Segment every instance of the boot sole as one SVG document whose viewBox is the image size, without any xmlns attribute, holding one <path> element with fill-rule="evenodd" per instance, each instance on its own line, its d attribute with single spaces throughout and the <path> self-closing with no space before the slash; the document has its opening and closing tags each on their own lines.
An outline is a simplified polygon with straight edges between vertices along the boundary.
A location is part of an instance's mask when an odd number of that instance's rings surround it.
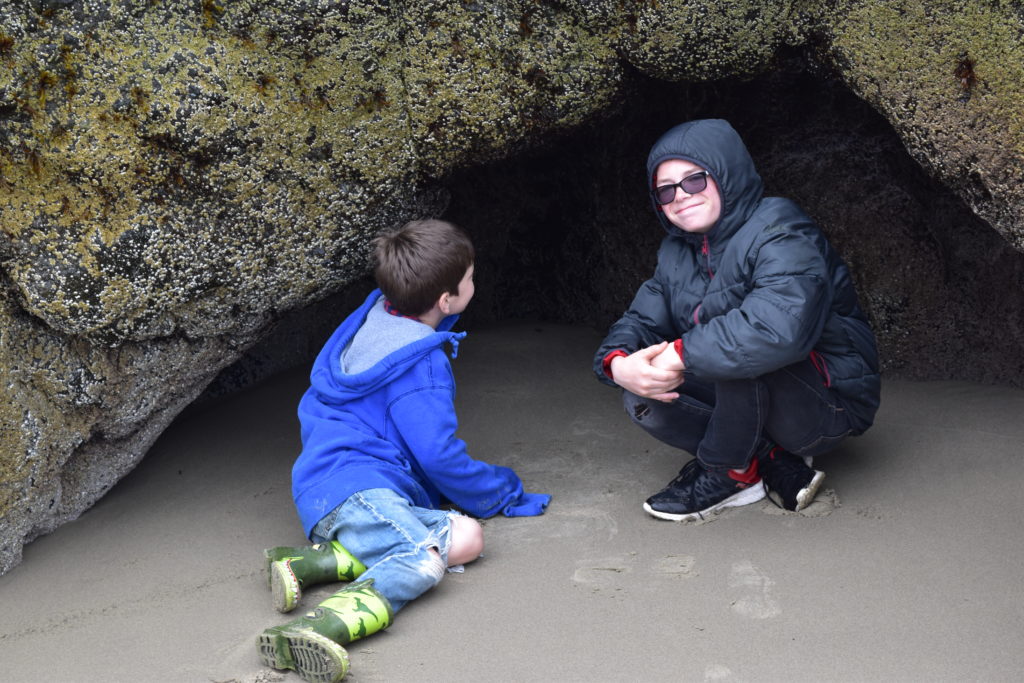
<svg viewBox="0 0 1024 683">
<path fill-rule="evenodd" d="M 349 669 L 349 658 L 345 649 L 333 641 L 315 632 L 311 631 L 264 633 L 258 637 L 257 645 L 263 665 L 276 669 L 290 669 L 296 671 L 302 678 L 310 683 L 334 683 L 344 678 Z"/>
<path fill-rule="evenodd" d="M 710 515 L 724 508 L 741 506 L 754 503 L 765 497 L 764 487 L 758 484 L 750 486 L 723 500 L 703 510 L 690 513 L 678 514 L 670 513 L 654 510 L 646 501 L 643 505 L 644 510 L 653 517 L 666 520 L 684 522 L 701 520 Z"/>
<path fill-rule="evenodd" d="M 267 548 L 263 550 L 264 562 L 262 569 L 262 573 L 267 580 L 268 588 L 272 587 L 272 581 L 271 570 L 273 563 L 283 557 L 287 557 L 287 554 L 279 552 L 284 549 L 276 547 L 274 548 Z"/>
<path fill-rule="evenodd" d="M 814 499 L 825 477 L 825 473 L 821 471 L 816 470 L 814 476 L 809 484 L 804 488 L 799 491 L 796 497 L 796 505 L 793 511 L 799 511 L 807 507 Z"/>
<path fill-rule="evenodd" d="M 286 561 L 279 561 L 271 564 L 270 571 L 270 578 L 273 606 L 278 612 L 285 613 L 292 611 L 301 597 L 301 588 L 296 576 Z"/>
</svg>

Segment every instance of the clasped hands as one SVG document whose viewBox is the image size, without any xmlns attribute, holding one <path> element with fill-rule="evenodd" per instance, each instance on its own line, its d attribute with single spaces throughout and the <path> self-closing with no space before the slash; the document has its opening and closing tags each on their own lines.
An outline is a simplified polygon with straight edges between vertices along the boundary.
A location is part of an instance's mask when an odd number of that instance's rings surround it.
<svg viewBox="0 0 1024 683">
<path fill-rule="evenodd" d="M 679 397 L 679 393 L 673 390 L 683 383 L 684 366 L 673 344 L 667 341 L 656 344 L 639 350 L 627 356 L 620 356 L 613 359 L 609 367 L 614 383 L 636 395 L 669 403 Z"/>
</svg>

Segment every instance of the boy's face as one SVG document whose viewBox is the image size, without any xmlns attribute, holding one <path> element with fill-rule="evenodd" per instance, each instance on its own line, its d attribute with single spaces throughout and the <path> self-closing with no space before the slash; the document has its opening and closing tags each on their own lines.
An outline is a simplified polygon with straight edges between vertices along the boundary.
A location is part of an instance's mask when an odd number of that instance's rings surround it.
<svg viewBox="0 0 1024 683">
<path fill-rule="evenodd" d="M 694 194 L 688 194 L 681 187 L 677 187 L 672 201 L 660 207 L 668 221 L 685 232 L 696 233 L 704 233 L 711 229 L 721 216 L 721 199 L 718 187 L 714 180 L 708 174 L 706 188 Z M 705 171 L 702 167 L 685 160 L 669 160 L 660 164 L 656 171 L 654 183 L 655 187 L 675 184 L 690 176 Z"/>
<path fill-rule="evenodd" d="M 473 297 L 475 290 L 475 286 L 473 281 L 474 269 L 474 265 L 471 264 L 459 284 L 457 294 L 449 293 L 448 297 L 449 309 L 448 315 L 457 314 L 461 314 L 467 307 Z"/>
</svg>

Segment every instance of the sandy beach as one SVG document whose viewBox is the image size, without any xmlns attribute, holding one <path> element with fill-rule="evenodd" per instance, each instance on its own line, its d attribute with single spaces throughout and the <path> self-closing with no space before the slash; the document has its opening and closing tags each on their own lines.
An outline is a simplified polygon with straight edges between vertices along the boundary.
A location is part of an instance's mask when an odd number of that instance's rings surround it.
<svg viewBox="0 0 1024 683">
<path fill-rule="evenodd" d="M 689 456 L 656 442 L 628 423 L 616 392 L 594 381 L 589 359 L 601 336 L 592 330 L 542 323 L 510 323 L 470 330 L 453 365 L 459 388 L 460 433 L 476 457 L 515 468 L 531 490 L 553 494 L 544 517 L 487 520 L 485 556 L 400 612 L 390 630 L 350 645 L 353 681 L 1018 681 L 1024 668 L 1023 496 L 1024 391 L 958 382 L 918 383 L 887 381 L 874 429 L 815 462 L 827 475 L 823 494 L 804 514 L 786 513 L 765 500 L 694 526 L 653 520 L 640 508 L 644 499 L 667 482 Z M 26 546 L 23 563 L 0 580 L 0 681 L 298 682 L 297 675 L 262 668 L 254 643 L 260 630 L 289 620 L 273 610 L 261 566 L 262 548 L 305 542 L 290 497 L 290 469 L 300 443 L 294 407 L 307 385 L 307 368 L 299 368 L 181 418 L 161 437 L 143 463 L 78 520 Z M 308 590 L 299 608 L 312 607 L 337 585 Z"/>
</svg>

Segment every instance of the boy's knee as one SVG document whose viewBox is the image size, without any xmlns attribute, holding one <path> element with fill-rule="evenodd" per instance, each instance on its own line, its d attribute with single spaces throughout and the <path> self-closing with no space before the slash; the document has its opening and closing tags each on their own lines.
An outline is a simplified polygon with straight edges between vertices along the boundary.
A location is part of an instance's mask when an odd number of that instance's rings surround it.
<svg viewBox="0 0 1024 683">
<path fill-rule="evenodd" d="M 475 519 L 462 515 L 451 517 L 451 544 L 449 550 L 448 561 L 449 565 L 457 565 L 469 563 L 476 559 L 482 554 L 484 547 L 483 531 L 481 525 Z"/>
</svg>

